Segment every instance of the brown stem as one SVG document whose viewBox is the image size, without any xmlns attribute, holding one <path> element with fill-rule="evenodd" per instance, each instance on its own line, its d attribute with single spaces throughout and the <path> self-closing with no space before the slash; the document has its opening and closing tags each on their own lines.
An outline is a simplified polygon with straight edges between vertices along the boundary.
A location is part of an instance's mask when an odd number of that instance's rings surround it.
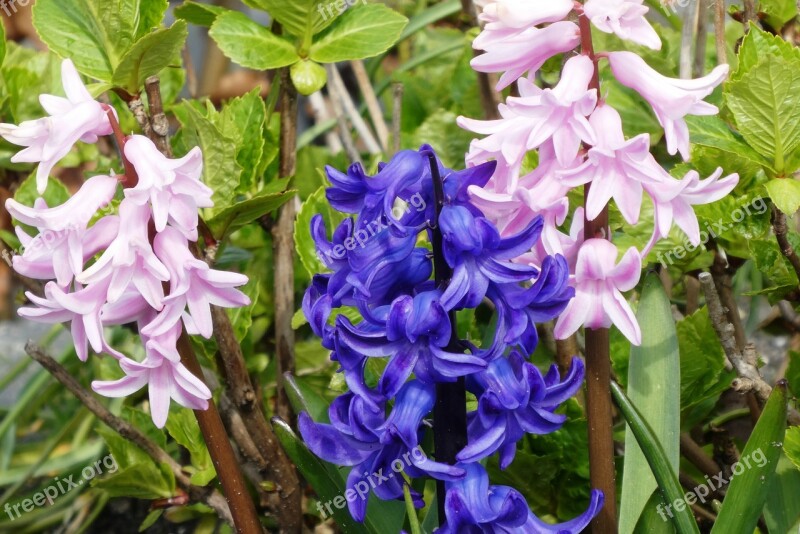
<svg viewBox="0 0 800 534">
<path fill-rule="evenodd" d="M 169 141 L 169 122 L 163 108 L 162 96 L 160 89 L 160 81 L 158 76 L 149 76 L 145 82 L 145 90 L 147 95 L 150 114 L 151 133 L 150 138 L 156 145 L 160 152 L 170 159 L 172 156 L 172 150 Z"/>
<path fill-rule="evenodd" d="M 290 200 L 281 207 L 277 223 L 272 229 L 273 245 L 273 255 L 275 259 L 274 281 L 276 368 L 277 395 L 276 400 L 276 415 L 285 421 L 292 421 L 292 412 L 288 397 L 284 388 L 284 374 L 295 372 L 294 341 L 294 332 L 291 322 L 294 312 L 294 243 L 293 238 L 296 207 L 294 200 Z M 297 91 L 291 79 L 289 69 L 284 67 L 280 72 L 281 82 L 280 104 L 281 108 L 279 173 L 281 178 L 292 178 L 296 171 L 297 121 Z"/>
<path fill-rule="evenodd" d="M 241 534 L 259 534 L 263 532 L 254 503 L 247 489 L 236 457 L 219 413 L 213 399 L 210 399 L 206 410 L 195 410 L 194 412 L 229 505 L 237 531 Z M 177 344 L 182 364 L 199 379 L 204 381 L 202 370 L 193 350 L 189 336 L 184 330 Z"/>
<path fill-rule="evenodd" d="M 380 104 L 365 67 L 363 61 L 359 60 L 353 60 L 350 64 L 354 74 L 363 98 L 369 112 L 374 127 L 384 153 L 388 151 L 389 135 L 389 130 L 384 117 Z"/>
<path fill-rule="evenodd" d="M 136 186 L 138 182 L 138 175 L 132 163 L 125 157 L 124 150 L 125 144 L 127 139 L 121 128 L 114 111 L 109 105 L 106 112 L 111 125 L 118 150 L 124 166 L 125 172 L 124 179 L 120 181 L 124 187 L 131 188 Z"/>
<path fill-rule="evenodd" d="M 714 0 L 715 4 L 715 39 L 717 54 L 717 60 L 718 64 L 722 64 L 727 63 L 727 48 L 725 36 L 725 27 L 726 15 L 725 0 Z"/>
<path fill-rule="evenodd" d="M 680 438 L 680 449 L 682 454 L 703 473 L 711 477 L 720 472 L 720 468 L 691 437 L 688 433 L 681 433 Z"/>
<path fill-rule="evenodd" d="M 782 254 L 790 263 L 799 280 L 800 278 L 800 258 L 794 249 L 788 238 L 788 228 L 786 215 L 774 206 L 772 208 L 772 223 L 774 232 Z"/>
<path fill-rule="evenodd" d="M 587 328 L 585 332 L 586 354 L 587 415 L 589 438 L 590 480 L 593 487 L 602 490 L 605 496 L 604 507 L 592 522 L 592 533 L 612 534 L 617 532 L 617 516 L 613 429 L 613 411 L 610 387 L 611 377 L 610 342 L 608 329 L 595 329 Z M 599 76 L 591 33 L 591 23 L 582 11 L 579 15 L 579 24 L 581 32 L 581 51 L 593 61 L 595 68 L 589 87 L 600 93 Z M 595 220 L 585 219 L 585 239 L 597 238 L 610 239 L 607 205 Z M 591 185 L 587 184 L 584 190 L 584 204 L 587 201 Z"/>
<path fill-rule="evenodd" d="M 139 430 L 128 422 L 114 415 L 104 406 L 88 391 L 60 364 L 32 342 L 28 342 L 25 348 L 26 352 L 72 393 L 91 412 L 110 428 L 122 437 L 136 445 L 156 462 L 166 464 L 174 474 L 177 483 L 183 490 L 187 492 L 193 501 L 204 503 L 210 507 L 226 522 L 233 525 L 233 518 L 228 504 L 220 493 L 212 488 L 205 488 L 193 485 L 181 466 L 162 449 Z"/>
<path fill-rule="evenodd" d="M 225 310 L 217 307 L 212 307 L 212 315 L 215 337 L 220 353 L 221 367 L 230 400 L 236 413 L 240 416 L 249 435 L 263 464 L 259 465 L 267 470 L 277 485 L 280 499 L 277 505 L 277 516 L 283 532 L 298 533 L 302 530 L 302 509 L 301 494 L 298 476 L 292 464 L 279 445 L 271 425 L 267 422 L 246 367 L 245 359 L 229 318 Z M 243 454 L 253 457 L 253 452 L 248 450 L 250 442 L 237 439 L 237 443 L 244 447 Z"/>
</svg>

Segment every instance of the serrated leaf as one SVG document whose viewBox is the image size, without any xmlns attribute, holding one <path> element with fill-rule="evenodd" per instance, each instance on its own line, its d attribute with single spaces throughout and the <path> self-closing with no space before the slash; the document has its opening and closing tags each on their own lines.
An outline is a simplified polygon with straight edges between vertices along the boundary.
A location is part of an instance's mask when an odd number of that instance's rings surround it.
<svg viewBox="0 0 800 534">
<path fill-rule="evenodd" d="M 733 468 L 734 475 L 729 486 L 716 522 L 711 530 L 712 534 L 749 534 L 753 532 L 763 511 L 767 492 L 773 479 L 781 453 L 786 429 L 787 407 L 787 390 L 785 380 L 775 387 L 741 454 L 741 462 Z M 746 468 L 742 463 L 745 459 L 754 461 Z M 742 467 L 741 473 L 736 472 L 738 465 Z M 758 461 L 757 457 L 763 457 L 765 462 Z"/>
<path fill-rule="evenodd" d="M 191 463 L 191 480 L 195 484 L 203 487 L 216 477 L 216 472 L 196 418 L 191 410 L 184 408 L 171 409 L 166 425 L 166 430 L 174 440 L 190 453 Z"/>
<path fill-rule="evenodd" d="M 772 164 L 765 159 L 745 142 L 744 138 L 739 134 L 731 129 L 720 117 L 716 116 L 687 116 L 686 121 L 689 128 L 692 145 L 702 146 L 717 149 L 733 158 L 744 159 L 759 166 L 768 167 Z"/>
<path fill-rule="evenodd" d="M 779 300 L 790 291 L 797 288 L 798 282 L 797 276 L 788 260 L 783 256 L 777 243 L 774 239 L 756 239 L 748 241 L 748 248 L 757 268 L 764 274 L 772 285 L 756 293 L 768 295 L 770 302 L 773 303 Z M 796 250 L 800 244 L 800 236 L 794 233 L 789 233 L 788 238 Z"/>
<path fill-rule="evenodd" d="M 800 144 L 800 60 L 788 61 L 782 58 L 767 55 L 739 79 L 727 84 L 725 96 L 739 131 L 749 145 L 765 157 L 774 162 L 773 166 L 776 172 L 781 173 L 785 170 L 786 160 Z"/>
<path fill-rule="evenodd" d="M 775 205 L 779 210 L 787 215 L 792 216 L 800 207 L 800 181 L 790 178 L 783 179 L 778 178 L 769 181 L 765 184 L 768 194 Z"/>
<path fill-rule="evenodd" d="M 396 43 L 408 19 L 395 11 L 381 4 L 369 4 L 346 11 L 311 47 L 310 58 L 320 63 L 330 63 L 367 58 L 383 53 Z"/>
<path fill-rule="evenodd" d="M 215 236 L 221 239 L 240 228 L 279 208 L 294 197 L 296 190 L 288 190 L 279 193 L 269 192 L 258 195 L 250 199 L 232 203 L 230 206 L 220 211 L 212 218 L 207 221 Z"/>
<path fill-rule="evenodd" d="M 339 13 L 330 13 L 337 3 L 326 0 L 297 0 L 289 3 L 283 0 L 257 0 L 263 5 L 263 9 L 267 11 L 292 35 L 302 38 L 310 37 L 321 31 L 335 21 Z"/>
<path fill-rule="evenodd" d="M 800 50 L 777 35 L 773 35 L 761 29 L 756 25 L 752 25 L 750 29 L 745 36 L 738 54 L 738 68 L 731 76 L 731 80 L 738 80 L 760 61 L 764 57 L 768 55 L 782 58 L 788 61 L 800 60 Z"/>
<path fill-rule="evenodd" d="M 78 71 L 102 81 L 111 82 L 114 71 L 121 60 L 134 43 L 159 24 L 167 7 L 167 0 L 39 0 L 33 6 L 33 23 L 41 39 L 59 56 L 72 59 Z"/>
<path fill-rule="evenodd" d="M 179 19 L 169 28 L 160 29 L 148 34 L 134 44 L 121 60 L 119 66 L 115 69 L 112 79 L 113 84 L 124 89 L 131 94 L 136 94 L 142 89 L 147 78 L 157 74 L 169 65 L 182 49 L 188 36 L 187 22 Z"/>
<path fill-rule="evenodd" d="M 179 113 L 178 117 L 184 127 L 183 136 L 190 146 L 200 146 L 203 153 L 203 182 L 213 190 L 214 207 L 206 209 L 212 220 L 218 216 L 235 204 L 234 191 L 238 186 L 242 168 L 236 161 L 237 145 L 234 140 L 223 135 L 220 131 L 208 118 L 204 116 L 192 105 L 185 102 L 181 107 L 183 113 Z"/>
<path fill-rule="evenodd" d="M 642 345 L 632 346 L 629 364 L 627 393 L 630 400 L 648 422 L 664 449 L 673 472 L 677 476 L 680 453 L 679 447 L 681 392 L 680 358 L 677 334 L 669 300 L 657 275 L 649 274 L 645 280 L 637 313 L 637 317 L 642 333 Z M 657 486 L 649 465 L 629 426 L 626 430 L 624 464 L 619 526 L 621 531 L 628 532 L 633 530 Z"/>
<path fill-rule="evenodd" d="M 780 33 L 785 24 L 795 18 L 798 12 L 798 6 L 795 0 L 760 0 L 759 5 L 759 11 L 765 14 L 766 23 Z"/>
<path fill-rule="evenodd" d="M 278 68 L 291 65 L 300 59 L 293 45 L 284 39 L 275 35 L 269 30 L 241 13 L 232 11 L 218 16 L 212 25 L 209 34 L 215 41 L 225 55 L 239 65 L 257 70 L 265 70 Z"/>
<path fill-rule="evenodd" d="M 260 88 L 256 88 L 246 94 L 226 102 L 221 111 L 211 119 L 214 123 L 226 137 L 233 139 L 237 144 L 236 160 L 243 169 L 237 191 L 242 194 L 250 192 L 260 177 L 259 173 L 262 168 L 261 161 L 264 155 L 266 141 L 264 135 L 264 128 L 266 120 L 266 110 L 264 102 L 260 94 Z"/>
<path fill-rule="evenodd" d="M 223 7 L 188 0 L 181 5 L 175 8 L 174 13 L 175 16 L 188 22 L 199 26 L 210 27 L 219 15 L 231 11 Z"/>
</svg>

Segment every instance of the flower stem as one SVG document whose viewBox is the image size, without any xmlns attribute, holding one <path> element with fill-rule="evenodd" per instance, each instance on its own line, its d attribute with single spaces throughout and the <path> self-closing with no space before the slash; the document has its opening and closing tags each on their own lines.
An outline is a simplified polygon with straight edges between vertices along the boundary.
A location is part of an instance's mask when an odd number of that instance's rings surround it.
<svg viewBox="0 0 800 534">
<path fill-rule="evenodd" d="M 421 534 L 422 532 L 418 517 L 410 491 L 411 485 L 411 481 L 405 473 L 401 473 L 404 479 L 403 488 L 404 499 L 411 532 L 411 534 Z"/>
<path fill-rule="evenodd" d="M 112 107 L 106 105 L 106 113 L 109 119 L 117 146 L 125 171 L 124 178 L 121 182 L 123 186 L 128 188 L 135 187 L 138 183 L 138 174 L 130 161 L 125 156 L 124 149 L 127 138 L 122 130 Z"/>
<path fill-rule="evenodd" d="M 441 463 L 456 464 L 456 456 L 467 444 L 467 425 L 466 388 L 464 378 L 462 377 L 453 382 L 437 383 L 436 388 L 436 403 L 434 407 L 434 444 L 436 460 Z M 443 183 L 436 158 L 433 154 L 428 154 L 432 174 L 436 204 L 436 214 L 433 222 L 432 241 L 436 285 L 441 288 L 447 284 L 452 276 L 452 271 L 444 259 L 443 240 L 438 221 L 444 202 Z M 439 480 L 437 484 L 437 502 L 440 526 L 446 522 L 445 511 L 446 488 L 444 482 Z M 461 351 L 458 341 L 456 314 L 451 311 L 449 315 L 452 332 L 447 350 L 453 352 Z"/>
<path fill-rule="evenodd" d="M 592 531 L 596 533 L 609 534 L 617 532 L 617 513 L 613 433 L 613 416 L 611 392 L 611 367 L 609 329 L 585 329 L 587 401 L 587 415 L 589 439 L 590 479 L 592 487 L 602 490 L 605 496 L 604 507 L 592 522 Z M 591 58 L 595 66 L 589 88 L 600 92 L 599 73 L 591 35 L 591 23 L 582 11 L 579 15 L 579 24 L 581 32 L 581 52 Z M 585 219 L 585 239 L 597 238 L 610 239 L 607 205 L 594 220 Z M 584 206 L 588 197 L 590 184 L 586 184 L 584 191 Z"/>
</svg>

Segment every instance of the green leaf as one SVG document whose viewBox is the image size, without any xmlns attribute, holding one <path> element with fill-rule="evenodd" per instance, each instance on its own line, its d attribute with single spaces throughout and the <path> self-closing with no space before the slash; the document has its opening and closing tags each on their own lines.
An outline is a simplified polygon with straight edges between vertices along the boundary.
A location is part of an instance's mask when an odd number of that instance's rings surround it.
<svg viewBox="0 0 800 534">
<path fill-rule="evenodd" d="M 327 503 L 338 526 L 345 532 L 349 534 L 365 534 L 376 531 L 368 530 L 366 526 L 355 522 L 345 507 L 339 508 L 331 503 L 338 497 L 344 500 L 345 487 L 343 478 L 332 475 L 329 467 L 315 456 L 301 441 L 287 424 L 279 419 L 275 418 L 271 421 L 277 437 L 286 454 L 295 465 L 303 476 L 315 490 L 323 507 Z"/>
<path fill-rule="evenodd" d="M 742 453 L 740 462 L 732 467 L 734 476 L 728 489 L 716 522 L 711 530 L 712 534 L 752 534 L 763 511 L 767 492 L 774 477 L 780 455 L 786 429 L 787 407 L 787 392 L 786 381 L 781 381 L 774 389 Z M 745 466 L 747 460 L 754 463 Z M 742 468 L 740 474 L 737 470 L 738 466 Z"/>
<path fill-rule="evenodd" d="M 219 113 L 214 115 L 211 119 L 224 136 L 231 138 L 237 143 L 237 150 L 236 159 L 243 170 L 237 190 L 238 193 L 249 193 L 257 183 L 263 172 L 262 159 L 264 155 L 266 141 L 264 135 L 264 128 L 266 121 L 266 110 L 264 102 L 260 94 L 260 88 L 256 88 L 243 96 L 235 98 L 227 102 Z"/>
<path fill-rule="evenodd" d="M 275 35 L 266 28 L 241 13 L 232 11 L 218 16 L 211 27 L 209 33 L 225 55 L 239 65 L 257 70 L 263 70 L 274 69 L 294 64 L 300 59 L 292 44 L 282 38 Z"/>
<path fill-rule="evenodd" d="M 329 422 L 328 415 L 328 411 L 329 403 L 311 388 L 307 386 L 302 378 L 287 374 L 285 377 L 285 388 L 290 402 L 295 413 L 299 413 L 303 411 L 307 411 L 314 421 L 325 423 Z"/>
<path fill-rule="evenodd" d="M 791 61 L 800 59 L 800 50 L 777 35 L 772 35 L 753 24 L 744 38 L 738 54 L 738 67 L 731 77 L 731 80 L 738 80 L 752 68 L 764 57 L 768 55 Z"/>
<path fill-rule="evenodd" d="M 611 388 L 614 399 L 649 464 L 663 498 L 667 503 L 682 502 L 685 497 L 670 459 L 662 447 L 657 437 L 646 421 L 631 402 L 616 382 L 611 382 Z M 690 533 L 699 534 L 699 529 L 689 507 L 685 507 L 680 510 L 676 508 L 671 518 L 678 532 L 682 534 Z"/>
<path fill-rule="evenodd" d="M 797 498 L 800 493 L 800 472 L 783 453 L 779 459 L 774 478 L 768 490 L 763 515 L 769 532 L 776 533 L 790 532 L 800 517 L 800 499 Z M 787 432 L 787 437 L 783 444 L 785 448 L 791 429 L 799 427 L 791 427 Z"/>
<path fill-rule="evenodd" d="M 113 84 L 124 89 L 131 94 L 136 94 L 143 88 L 145 80 L 149 77 L 157 74 L 169 65 L 182 49 L 188 36 L 187 22 L 180 20 L 174 23 L 170 28 L 160 29 L 148 34 L 140 40 L 127 52 L 114 72 L 112 79 Z"/>
<path fill-rule="evenodd" d="M 211 27 L 218 16 L 229 11 L 228 9 L 211 4 L 206 4 L 190 0 L 188 0 L 181 5 L 175 8 L 174 13 L 176 17 L 185 20 L 190 23 L 200 26 L 207 27 Z"/>
<path fill-rule="evenodd" d="M 747 144 L 742 136 L 733 130 L 718 116 L 687 116 L 686 120 L 690 133 L 692 145 L 702 146 L 719 150 L 723 153 L 725 158 L 723 161 L 727 162 L 729 158 L 742 159 L 762 167 L 770 167 L 771 163 L 765 159 L 757 152 Z M 726 162 L 725 169 L 729 168 Z"/>
<path fill-rule="evenodd" d="M 220 211 L 212 218 L 206 221 L 218 239 L 223 239 L 238 229 L 276 210 L 295 196 L 297 190 L 288 190 L 281 192 L 268 192 L 255 196 L 250 199 L 234 203 L 228 207 Z"/>
<path fill-rule="evenodd" d="M 306 39 L 318 33 L 336 20 L 337 15 L 329 11 L 336 5 L 336 1 L 324 0 L 296 0 L 292 2 L 287 2 L 283 0 L 257 0 L 263 5 L 263 9 L 269 12 L 271 16 L 283 26 L 287 32 L 297 37 Z"/>
<path fill-rule="evenodd" d="M 230 225 L 236 216 L 235 212 L 219 219 L 226 210 L 235 208 L 234 190 L 238 187 L 242 168 L 236 161 L 237 143 L 229 137 L 224 136 L 216 126 L 189 103 L 184 103 L 180 109 L 186 113 L 178 114 L 184 128 L 183 133 L 185 141 L 191 146 L 200 146 L 203 154 L 203 171 L 204 183 L 213 190 L 214 208 L 206 208 L 211 219 L 225 222 L 223 229 Z"/>
<path fill-rule="evenodd" d="M 190 453 L 191 463 L 191 479 L 193 484 L 204 486 L 211 482 L 216 476 L 216 472 L 196 418 L 191 410 L 184 408 L 172 409 L 167 421 L 166 430 L 175 441 Z"/>
<path fill-rule="evenodd" d="M 163 515 L 164 509 L 158 509 L 152 511 L 148 513 L 144 520 L 139 527 L 138 532 L 144 532 L 155 524 L 158 519 Z"/>
<path fill-rule="evenodd" d="M 792 152 L 800 146 L 800 60 L 787 61 L 786 59 L 767 55 L 739 79 L 728 83 L 726 87 L 726 100 L 735 120 L 738 129 L 748 144 L 765 157 L 774 162 L 773 166 L 776 172 L 781 173 L 785 170 L 785 162 Z"/>
<path fill-rule="evenodd" d="M 60 180 L 51 177 L 48 181 L 47 188 L 42 196 L 49 207 L 56 207 L 66 202 L 71 196 L 68 190 Z M 36 176 L 34 172 L 20 184 L 14 195 L 14 199 L 18 202 L 26 206 L 33 206 L 36 200 L 39 196 L 36 185 Z"/>
<path fill-rule="evenodd" d="M 127 469 L 121 470 L 108 477 L 92 480 L 92 487 L 105 491 L 109 497 L 122 497 L 152 500 L 156 499 L 173 497 L 175 493 L 174 484 L 171 489 L 166 483 L 167 473 L 172 474 L 167 465 L 159 468 L 152 464 L 138 464 Z"/>
<path fill-rule="evenodd" d="M 311 59 L 320 63 L 329 63 L 366 58 L 383 53 L 396 43 L 409 19 L 382 4 L 369 4 L 348 11 L 341 15 L 334 25 L 312 45 L 310 53 Z"/>
<path fill-rule="evenodd" d="M 680 360 L 678 339 L 669 300 L 657 275 L 651 274 L 646 277 L 637 313 L 637 317 L 642 333 L 642 345 L 632 346 L 628 372 L 628 397 L 653 429 L 667 456 L 673 475 L 677 476 L 680 454 L 679 446 L 681 394 Z M 624 464 L 619 526 L 622 532 L 632 531 L 639 519 L 657 485 L 656 481 L 631 429 L 626 429 Z"/>
<path fill-rule="evenodd" d="M 766 183 L 765 186 L 770 197 L 773 202 L 779 210 L 787 215 L 792 216 L 800 207 L 800 182 L 792 178 L 776 178 Z"/>
<path fill-rule="evenodd" d="M 40 0 L 35 3 L 33 9 L 33 23 L 41 39 L 59 56 L 72 59 L 78 71 L 102 81 L 110 82 L 117 66 L 134 43 L 159 24 L 167 7 L 167 0 Z"/>
<path fill-rule="evenodd" d="M 800 470 L 800 427 L 794 426 L 787 430 L 783 446 L 786 455 L 796 468 Z"/>
<path fill-rule="evenodd" d="M 775 302 L 788 292 L 797 288 L 798 279 L 791 265 L 781 252 L 777 242 L 773 239 L 753 239 L 748 242 L 749 251 L 758 269 L 765 275 L 772 285 L 756 294 L 767 294 L 771 303 Z M 789 233 L 788 239 L 796 249 L 800 244 L 800 236 L 794 233 Z"/>
<path fill-rule="evenodd" d="M 308 96 L 322 89 L 327 82 L 327 74 L 324 68 L 314 61 L 306 60 L 301 60 L 291 66 L 290 72 L 292 81 L 300 94 Z"/>
<path fill-rule="evenodd" d="M 784 26 L 788 22 L 795 18 L 797 15 L 798 8 L 796 0 L 760 0 L 760 6 L 759 11 L 765 14 L 767 24 L 779 32 Z"/>
</svg>

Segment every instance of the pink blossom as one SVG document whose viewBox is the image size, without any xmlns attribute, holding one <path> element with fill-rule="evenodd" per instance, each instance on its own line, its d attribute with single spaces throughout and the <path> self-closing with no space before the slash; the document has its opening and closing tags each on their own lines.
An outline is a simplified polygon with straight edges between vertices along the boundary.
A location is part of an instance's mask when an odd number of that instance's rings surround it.
<svg viewBox="0 0 800 534">
<path fill-rule="evenodd" d="M 156 426 L 160 429 L 165 425 L 169 411 L 170 400 L 174 399 L 179 405 L 196 410 L 205 410 L 212 395 L 208 387 L 182 364 L 176 348 L 177 340 L 181 333 L 181 326 L 177 324 L 161 336 L 144 339 L 146 354 L 145 360 L 140 363 L 127 358 L 120 361 L 120 366 L 127 376 L 115 381 L 94 381 L 91 386 L 97 393 L 109 397 L 127 397 L 147 385 L 149 393 L 151 416 Z"/>
<path fill-rule="evenodd" d="M 153 251 L 148 237 L 148 224 L 150 220 L 150 211 L 148 207 L 137 206 L 126 198 L 119 206 L 119 233 L 95 263 L 76 277 L 78 281 L 85 284 L 91 284 L 110 276 L 111 281 L 108 293 L 108 302 L 112 303 L 118 300 L 131 283 L 152 307 L 159 310 L 163 307 L 162 300 L 164 295 L 161 282 L 169 280 L 169 272 Z"/>
<path fill-rule="evenodd" d="M 68 293 L 53 282 L 49 282 L 45 287 L 45 298 L 39 297 L 29 291 L 25 294 L 36 307 L 24 307 L 19 310 L 19 315 L 32 321 L 36 322 L 52 324 L 71 322 L 71 332 L 76 352 L 81 361 L 86 361 L 88 356 L 88 345 L 97 353 L 108 352 L 108 346 L 104 338 L 101 317 L 101 310 L 106 301 L 106 293 L 111 279 L 106 279 L 86 287 L 77 285 L 75 293 Z"/>
<path fill-rule="evenodd" d="M 0 124 L 0 135 L 10 142 L 17 145 L 27 147 L 12 157 L 11 162 L 40 162 L 36 177 L 37 187 L 39 194 L 44 194 L 51 170 L 71 149 L 78 140 L 90 143 L 96 142 L 98 137 L 112 133 L 110 122 L 102 105 L 93 99 L 84 85 L 72 62 L 67 59 L 62 62 L 62 82 L 67 98 L 44 94 L 40 96 L 40 103 L 50 116 L 36 120 L 26 121 L 17 126 L 12 124 Z"/>
<path fill-rule="evenodd" d="M 728 65 L 717 66 L 711 73 L 704 77 L 692 80 L 675 79 L 666 77 L 649 67 L 645 61 L 633 52 L 609 52 L 608 57 L 613 74 L 620 83 L 635 90 L 651 105 L 656 116 L 664 130 L 669 153 L 673 155 L 680 152 L 685 161 L 689 159 L 689 134 L 688 127 L 684 119 L 685 115 L 715 115 L 720 110 L 715 106 L 703 101 L 727 76 L 729 71 Z"/>
<path fill-rule="evenodd" d="M 626 221 L 632 225 L 638 222 L 641 206 L 643 189 L 642 182 L 646 180 L 669 180 L 669 176 L 654 159 L 650 153 L 650 142 L 648 134 L 642 134 L 630 140 L 625 140 L 619 113 L 609 105 L 604 104 L 597 107 L 589 120 L 597 136 L 597 143 L 589 151 L 586 161 L 578 167 L 560 172 L 564 182 L 572 187 L 591 183 L 586 206 L 589 220 L 593 220 L 598 216 L 609 200 L 613 198 Z"/>
<path fill-rule="evenodd" d="M 738 174 L 732 174 L 724 178 L 720 179 L 723 172 L 722 168 L 718 168 L 713 175 L 705 180 L 701 180 L 699 174 L 693 170 L 688 172 L 683 179 L 679 181 L 671 178 L 672 183 L 668 185 L 657 183 L 646 183 L 645 188 L 654 200 L 655 222 L 655 228 L 653 237 L 645 250 L 644 254 L 648 253 L 659 239 L 667 237 L 674 221 L 676 225 L 684 231 L 693 246 L 700 245 L 700 231 L 698 221 L 692 206 L 711 203 L 721 199 L 730 193 L 738 183 L 739 178 Z"/>
<path fill-rule="evenodd" d="M 623 39 L 646 46 L 655 50 L 660 50 L 661 46 L 660 38 L 654 29 L 646 19 L 645 15 L 650 9 L 643 5 L 643 0 L 588 0 L 584 5 L 584 12 L 595 27 L 606 33 L 612 33 Z"/>
<path fill-rule="evenodd" d="M 145 334 L 151 336 L 161 335 L 183 318 L 188 332 L 210 338 L 213 332 L 210 305 L 231 308 L 242 307 L 250 304 L 250 299 L 242 292 L 233 288 L 247 284 L 248 278 L 244 275 L 210 269 L 206 263 L 193 257 L 188 248 L 186 238 L 169 226 L 164 231 L 156 236 L 154 246 L 156 253 L 166 266 L 170 276 L 170 294 L 164 299 L 165 307 L 155 320 L 141 331 Z M 188 306 L 188 313 L 184 312 Z"/>
<path fill-rule="evenodd" d="M 530 27 L 545 23 L 557 22 L 564 19 L 573 8 L 574 2 L 570 0 L 554 0 L 533 2 L 526 0 L 477 0 L 476 5 L 482 9 L 479 17 L 480 21 L 485 23 L 483 31 L 479 37 L 498 32 L 508 32 L 503 37 L 513 34 L 514 30 L 521 31 Z"/>
<path fill-rule="evenodd" d="M 139 180 L 137 186 L 125 190 L 126 199 L 141 206 L 151 203 L 156 232 L 163 231 L 168 222 L 183 233 L 188 239 L 197 240 L 198 208 L 214 206 L 211 200 L 212 191 L 200 181 L 203 165 L 202 154 L 199 147 L 195 147 L 184 158 L 172 160 L 164 156 L 148 138 L 140 135 L 132 135 L 125 144 L 125 155 L 135 167 Z"/>
<path fill-rule="evenodd" d="M 526 153 L 541 146 L 552 139 L 557 160 L 563 167 L 571 164 L 578 154 L 581 141 L 594 144 L 596 135 L 586 117 L 594 110 L 597 99 L 596 91 L 588 87 L 594 71 L 592 62 L 587 56 L 576 56 L 566 62 L 561 80 L 553 89 L 542 89 L 527 80 L 519 80 L 520 97 L 510 97 L 505 105 L 500 107 L 501 119 L 486 121 L 474 120 L 459 116 L 458 124 L 463 128 L 489 136 L 472 144 L 471 150 L 480 151 L 484 157 L 493 156 L 511 169 L 518 171 Z"/>
<path fill-rule="evenodd" d="M 504 72 L 495 88 L 499 91 L 510 85 L 527 72 L 531 78 L 548 59 L 558 54 L 568 52 L 577 47 L 580 42 L 580 31 L 577 25 L 568 21 L 560 21 L 543 28 L 530 27 L 521 32 L 499 39 L 497 35 L 481 34 L 473 43 L 474 48 L 484 50 L 484 53 L 474 58 L 470 63 L 474 70 L 481 72 Z"/>
<path fill-rule="evenodd" d="M 14 258 L 14 266 L 18 273 L 38 279 L 56 279 L 61 287 L 66 288 L 76 275 L 82 271 L 85 261 L 107 245 L 116 233 L 117 224 L 114 219 L 108 219 L 87 230 L 87 226 L 98 210 L 110 202 L 117 188 L 118 179 L 108 176 L 95 176 L 86 181 L 79 191 L 62 205 L 48 209 L 44 199 L 38 199 L 34 207 L 27 207 L 12 199 L 6 201 L 6 208 L 11 215 L 20 222 L 39 229 L 39 234 L 34 238 L 18 227 L 17 234 L 25 249 L 22 255 Z"/>
<path fill-rule="evenodd" d="M 631 247 L 624 255 L 620 262 L 616 263 L 618 252 L 616 247 L 605 239 L 587 239 L 579 249 L 573 284 L 577 293 L 557 321 L 554 332 L 557 339 L 565 339 L 574 333 L 582 325 L 592 329 L 607 328 L 614 324 L 633 345 L 641 345 L 641 332 L 633 311 L 621 293 L 633 289 L 639 281 L 641 272 L 641 258 L 635 247 Z"/>
</svg>

